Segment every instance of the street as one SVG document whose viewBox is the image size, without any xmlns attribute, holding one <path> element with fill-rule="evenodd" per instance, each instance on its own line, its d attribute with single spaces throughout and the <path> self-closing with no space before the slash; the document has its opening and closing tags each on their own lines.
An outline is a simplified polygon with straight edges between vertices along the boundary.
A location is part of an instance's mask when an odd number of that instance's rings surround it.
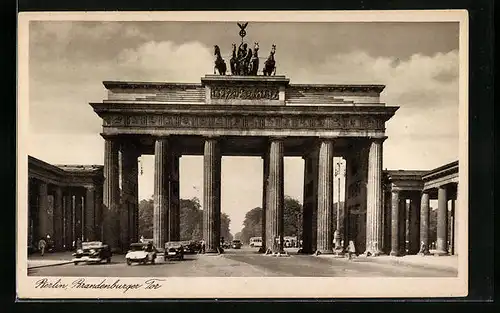
<svg viewBox="0 0 500 313">
<path fill-rule="evenodd" d="M 295 253 L 296 249 L 289 249 L 290 257 L 275 257 L 258 254 L 256 249 L 245 246 L 241 249 L 227 249 L 223 255 L 186 255 L 184 261 L 170 261 L 144 265 L 140 264 L 127 265 L 123 255 L 115 255 L 110 264 L 68 264 L 45 267 L 32 268 L 28 269 L 28 275 L 39 276 L 70 276 L 93 277 L 239 277 L 285 277 L 289 276 L 308 277 L 456 277 L 457 272 L 452 270 L 432 267 L 375 262 L 370 258 L 361 257 L 350 260 L 328 256 L 299 255 Z"/>
</svg>

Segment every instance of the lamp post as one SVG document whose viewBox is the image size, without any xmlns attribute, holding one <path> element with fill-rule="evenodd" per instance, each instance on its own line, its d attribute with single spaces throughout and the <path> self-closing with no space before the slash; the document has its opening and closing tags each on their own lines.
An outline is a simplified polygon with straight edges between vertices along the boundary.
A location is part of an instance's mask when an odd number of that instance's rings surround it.
<svg viewBox="0 0 500 313">
<path fill-rule="evenodd" d="M 302 223 L 301 218 L 302 212 L 296 212 L 297 230 L 297 235 L 296 233 L 297 239 L 296 246 L 300 248 L 300 246 L 299 244 L 303 234 L 302 233 Z"/>
<path fill-rule="evenodd" d="M 341 177 L 342 173 L 345 177 L 345 168 L 343 172 L 342 170 L 343 170 L 341 160 L 336 163 L 335 171 L 335 175 L 338 179 L 337 189 L 338 193 L 337 200 L 337 204 L 336 225 L 336 229 L 334 233 L 335 251 L 336 249 L 337 253 L 343 253 L 343 245 L 341 244 L 342 238 L 342 236 L 340 228 L 340 216 L 341 212 L 340 205 L 340 187 Z"/>
</svg>

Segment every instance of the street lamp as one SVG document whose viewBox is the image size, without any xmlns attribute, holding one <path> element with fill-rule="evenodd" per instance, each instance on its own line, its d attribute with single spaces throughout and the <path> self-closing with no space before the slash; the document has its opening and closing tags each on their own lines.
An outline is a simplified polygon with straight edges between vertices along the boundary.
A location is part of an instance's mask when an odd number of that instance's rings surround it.
<svg viewBox="0 0 500 313">
<path fill-rule="evenodd" d="M 341 243 L 342 239 L 342 235 L 340 231 L 340 215 L 341 211 L 340 206 L 340 193 L 341 185 L 340 187 L 341 180 L 341 176 L 344 175 L 345 177 L 345 170 L 342 166 L 342 162 L 340 161 L 339 160 L 336 164 L 335 171 L 335 175 L 338 179 L 337 189 L 338 193 L 337 202 L 336 227 L 334 234 L 335 250 L 342 254 L 343 250 L 343 247 Z"/>
<path fill-rule="evenodd" d="M 299 243 L 302 238 L 302 222 L 301 220 L 302 212 L 298 211 L 300 212 L 296 212 L 297 230 L 297 235 L 296 233 L 297 239 L 296 246 L 300 247 Z"/>
</svg>

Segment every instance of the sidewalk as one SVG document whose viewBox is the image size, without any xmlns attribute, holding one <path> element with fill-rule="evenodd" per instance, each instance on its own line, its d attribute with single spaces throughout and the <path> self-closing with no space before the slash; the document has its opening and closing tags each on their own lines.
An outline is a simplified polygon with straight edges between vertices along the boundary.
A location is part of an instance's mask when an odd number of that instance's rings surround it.
<svg viewBox="0 0 500 313">
<path fill-rule="evenodd" d="M 384 256 L 370 257 L 365 257 L 361 256 L 353 260 L 359 262 L 369 262 L 402 265 L 412 266 L 424 268 L 431 268 L 448 271 L 458 272 L 458 256 L 455 255 L 451 256 L 436 256 L 430 255 L 426 256 L 414 255 L 408 255 L 399 257 L 382 255 Z"/>
<path fill-rule="evenodd" d="M 52 266 L 62 265 L 71 263 L 72 257 L 72 252 L 68 251 L 63 252 L 45 253 L 43 257 L 39 253 L 35 253 L 27 256 L 29 257 L 27 261 L 28 265 L 28 269 L 32 268 L 36 268 Z"/>
</svg>

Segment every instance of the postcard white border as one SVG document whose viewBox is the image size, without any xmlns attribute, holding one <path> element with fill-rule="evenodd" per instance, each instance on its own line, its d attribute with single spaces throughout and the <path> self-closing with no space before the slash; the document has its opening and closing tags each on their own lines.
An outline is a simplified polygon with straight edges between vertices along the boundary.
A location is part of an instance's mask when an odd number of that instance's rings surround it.
<svg viewBox="0 0 500 313">
<path fill-rule="evenodd" d="M 179 298 L 332 298 L 421 297 L 459 297 L 468 295 L 468 112 L 468 13 L 464 10 L 419 10 L 417 11 L 330 11 L 312 12 L 308 11 L 258 12 L 254 11 L 214 12 L 38 12 L 20 13 L 18 27 L 18 64 L 17 157 L 17 257 L 16 268 L 18 297 L 23 299 L 112 298 L 162 298 L 166 299 Z M 458 228 L 459 237 L 458 254 L 458 278 L 348 278 L 288 277 L 280 278 L 258 277 L 235 277 L 227 278 L 193 277 L 174 278 L 162 277 L 165 281 L 160 289 L 152 290 L 130 290 L 126 292 L 114 290 L 35 289 L 35 282 L 44 277 L 27 276 L 27 253 L 26 249 L 27 235 L 27 148 L 25 142 L 29 132 L 29 71 L 28 67 L 29 55 L 29 21 L 44 21 L 217 21 L 306 22 L 458 22 L 460 26 L 459 52 L 460 56 L 459 101 L 459 180 L 457 209 L 460 217 Z M 105 279 L 108 283 L 118 279 L 124 284 L 144 283 L 148 278 L 137 278 L 107 277 L 105 278 L 84 278 L 89 282 L 97 283 Z M 61 277 L 62 282 L 68 283 L 80 277 Z"/>
</svg>

